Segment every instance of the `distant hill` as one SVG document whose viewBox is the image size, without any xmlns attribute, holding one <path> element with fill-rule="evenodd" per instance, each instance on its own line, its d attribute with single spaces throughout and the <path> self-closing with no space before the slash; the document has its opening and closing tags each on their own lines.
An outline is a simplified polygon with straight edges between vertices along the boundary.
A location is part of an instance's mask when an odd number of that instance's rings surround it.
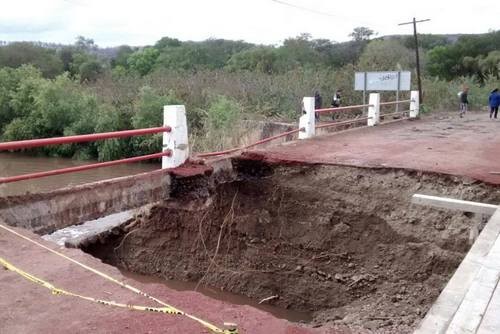
<svg viewBox="0 0 500 334">
<path fill-rule="evenodd" d="M 457 42 L 460 37 L 465 36 L 480 36 L 485 34 L 418 34 L 423 44 L 427 40 L 432 40 L 444 44 L 452 44 Z M 93 52 L 97 55 L 103 58 L 110 59 L 114 58 L 116 56 L 120 46 L 114 47 L 99 47 Z M 53 43 L 37 41 L 30 41 L 35 45 L 46 48 L 58 50 L 62 48 L 72 46 L 69 44 Z M 387 35 L 371 38 L 374 39 L 389 40 L 393 39 L 402 40 L 409 40 L 413 41 L 413 35 L 409 34 L 396 34 L 394 35 Z M 335 42 L 331 42 L 338 45 L 343 45 L 351 43 L 351 41 L 339 42 Z M 13 42 L 0 41 L 0 47 Z M 135 49 L 141 49 L 146 46 L 142 45 L 140 46 L 130 46 Z M 198 43 L 204 43 L 202 42 L 183 41 L 183 42 Z"/>
</svg>

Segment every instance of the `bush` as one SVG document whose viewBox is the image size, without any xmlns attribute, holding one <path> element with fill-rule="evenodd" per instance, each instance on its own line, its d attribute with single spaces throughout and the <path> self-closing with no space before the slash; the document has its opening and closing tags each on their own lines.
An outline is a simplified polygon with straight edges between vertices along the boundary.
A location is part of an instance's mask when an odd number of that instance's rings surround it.
<svg viewBox="0 0 500 334">
<path fill-rule="evenodd" d="M 166 96 L 157 94 L 155 90 L 148 86 L 145 86 L 141 88 L 139 95 L 139 99 L 136 104 L 134 114 L 132 118 L 132 124 L 135 129 L 163 126 L 163 106 L 168 105 L 182 104 L 172 93 Z M 149 154 L 161 152 L 162 148 L 162 134 L 155 134 L 146 136 L 134 137 L 131 140 L 132 149 L 135 154 Z"/>
</svg>

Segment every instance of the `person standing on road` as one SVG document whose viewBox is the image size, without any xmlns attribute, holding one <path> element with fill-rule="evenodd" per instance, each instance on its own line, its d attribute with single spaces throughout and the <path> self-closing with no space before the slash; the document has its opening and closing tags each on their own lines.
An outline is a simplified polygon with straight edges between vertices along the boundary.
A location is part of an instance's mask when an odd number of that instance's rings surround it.
<svg viewBox="0 0 500 334">
<path fill-rule="evenodd" d="M 322 105 L 322 98 L 319 92 L 320 91 L 315 91 L 315 96 L 314 94 L 315 102 L 315 110 L 320 109 L 321 109 Z M 315 112 L 315 115 L 316 121 L 319 121 L 320 119 L 319 113 L 317 112 Z"/>
<path fill-rule="evenodd" d="M 469 105 L 468 98 L 468 94 L 469 88 L 465 86 L 462 92 L 459 93 L 460 103 L 460 105 L 459 114 L 461 118 L 467 113 L 468 109 L 468 103 Z"/>
<path fill-rule="evenodd" d="M 331 106 L 332 108 L 336 108 L 341 106 L 341 95 L 342 91 L 341 89 L 337 89 L 332 98 Z M 334 111 L 332 114 L 332 120 L 334 120 L 336 119 L 336 115 Z"/>
<path fill-rule="evenodd" d="M 498 110 L 500 105 L 500 93 L 498 88 L 496 88 L 490 93 L 489 97 L 490 115 L 490 119 L 494 118 L 497 119 Z"/>
</svg>

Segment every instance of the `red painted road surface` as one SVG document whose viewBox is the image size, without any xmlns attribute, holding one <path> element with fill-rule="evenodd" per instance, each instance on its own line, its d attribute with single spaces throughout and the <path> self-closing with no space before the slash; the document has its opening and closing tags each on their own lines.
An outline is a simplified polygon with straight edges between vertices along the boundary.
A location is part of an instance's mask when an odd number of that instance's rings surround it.
<svg viewBox="0 0 500 334">
<path fill-rule="evenodd" d="M 10 271 L 0 269 L 0 333 L 7 334 L 111 333 L 151 334 L 160 333 L 209 333 L 198 324 L 184 317 L 119 309 L 95 304 L 65 296 L 55 296 L 47 289 L 30 282 Z M 157 284 L 142 284 L 122 276 L 118 270 L 76 249 L 57 249 L 59 251 L 81 262 L 138 288 L 180 309 L 220 326 L 225 322 L 236 322 L 240 333 L 279 333 L 288 334 L 333 333 L 329 331 L 308 329 L 284 320 L 278 319 L 267 313 L 248 306 L 233 305 L 215 300 L 195 292 L 179 292 Z M 114 284 L 56 255 L 0 229 L 0 256 L 14 265 L 25 271 L 49 282 L 59 288 L 83 295 L 125 303 L 152 306 L 159 306 L 148 300 Z M 56 250 L 55 246 L 24 230 L 16 230 Z"/>
<path fill-rule="evenodd" d="M 475 113 L 461 119 L 455 114 L 438 115 L 413 121 L 407 120 L 369 128 L 367 127 L 314 138 L 259 150 L 245 151 L 242 156 L 251 159 L 257 159 L 279 164 L 291 163 L 327 164 L 375 168 L 399 168 L 464 176 L 492 184 L 500 184 L 500 175 L 495 175 L 490 172 L 500 172 L 500 120 L 490 120 L 487 114 Z"/>
</svg>

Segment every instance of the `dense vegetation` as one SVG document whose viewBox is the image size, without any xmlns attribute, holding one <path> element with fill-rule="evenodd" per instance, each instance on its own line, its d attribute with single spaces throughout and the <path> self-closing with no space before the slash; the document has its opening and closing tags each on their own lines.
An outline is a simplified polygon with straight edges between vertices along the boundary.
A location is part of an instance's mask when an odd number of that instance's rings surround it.
<svg viewBox="0 0 500 334">
<path fill-rule="evenodd" d="M 256 45 L 240 41 L 212 39 L 201 42 L 184 42 L 165 36 L 154 45 L 140 48 L 127 46 L 110 49 L 100 49 L 92 40 L 80 37 L 70 46 L 22 42 L 9 43 L 0 47 L 0 139 L 6 141 L 157 126 L 161 124 L 162 106 L 171 103 L 186 103 L 192 141 L 195 150 L 217 149 L 233 145 L 234 130 L 242 119 L 268 119 L 297 120 L 301 98 L 317 90 L 322 91 L 326 104 L 336 88 L 344 89 L 345 104 L 360 103 L 361 93 L 352 91 L 354 74 L 358 70 L 415 69 L 414 45 L 411 37 L 393 36 L 369 40 L 374 31 L 361 27 L 353 30 L 351 42 L 337 43 L 324 39 L 312 39 L 308 34 L 285 40 L 281 46 Z M 455 108 L 456 94 L 464 83 L 471 88 L 471 101 L 474 108 L 479 108 L 485 104 L 488 92 L 500 83 L 500 31 L 479 35 L 450 36 L 420 35 L 424 67 L 424 84 L 426 109 L 444 109 Z M 160 151 L 160 136 L 146 136 L 123 140 L 110 140 L 93 144 L 56 146 L 35 151 L 43 154 L 105 160 Z"/>
</svg>

